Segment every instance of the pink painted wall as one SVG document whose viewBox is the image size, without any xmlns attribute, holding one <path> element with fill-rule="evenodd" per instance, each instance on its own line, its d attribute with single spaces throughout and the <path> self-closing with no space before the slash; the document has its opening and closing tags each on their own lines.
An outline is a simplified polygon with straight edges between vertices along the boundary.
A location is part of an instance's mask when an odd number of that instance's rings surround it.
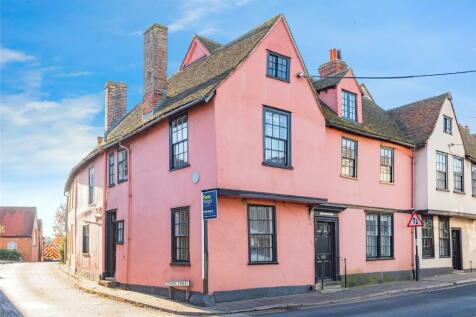
<svg viewBox="0 0 476 317">
<path fill-rule="evenodd" d="M 182 64 L 181 69 L 185 68 L 188 65 L 209 54 L 207 50 L 201 43 L 198 39 L 194 37 L 187 53 Z"/>
<path fill-rule="evenodd" d="M 319 164 L 319 158 L 325 150 L 325 123 L 309 81 L 295 75 L 304 70 L 284 24 L 281 20 L 242 66 L 220 87 L 216 97 L 216 130 L 220 132 L 217 137 L 218 187 L 287 194 L 325 197 L 326 193 L 322 179 L 318 176 L 324 174 L 325 164 Z M 263 166 L 263 105 L 269 106 L 291 112 L 292 170 Z M 267 49 L 291 57 L 290 83 L 266 77 Z"/>
<path fill-rule="evenodd" d="M 103 228 L 102 224 L 104 179 L 104 156 L 100 155 L 92 161 L 78 172 L 74 180 L 75 184 L 72 188 L 76 191 L 74 204 L 74 208 L 76 215 L 68 213 L 68 229 L 71 229 L 71 225 L 75 225 L 75 237 L 74 241 L 75 245 L 74 262 L 74 268 L 94 279 L 98 279 L 103 270 L 102 264 L 103 262 Z M 88 198 L 88 170 L 90 166 L 94 166 L 94 185 L 95 197 L 93 203 L 89 205 Z M 89 225 L 89 254 L 83 254 L 82 249 L 83 241 L 82 237 L 83 231 L 83 225 Z"/>
<path fill-rule="evenodd" d="M 169 172 L 169 125 L 167 119 L 131 141 L 131 173 L 128 181 L 110 189 L 108 199 L 108 209 L 117 208 L 117 219 L 125 219 L 125 244 L 117 247 L 117 256 L 116 279 L 123 283 L 165 287 L 166 280 L 186 279 L 192 281 L 192 291 L 202 291 L 201 274 L 201 190 L 215 186 L 216 180 L 214 113 L 213 101 L 209 104 L 198 107 L 188 112 L 189 138 L 189 167 Z M 171 208 L 190 206 L 190 266 L 171 266 Z M 132 220 L 128 219 L 127 206 L 127 190 L 128 182 L 132 182 Z M 191 176 L 194 171 L 200 173 L 200 183 L 192 184 Z M 128 278 L 126 282 L 127 244 L 130 242 Z M 128 237 L 128 225 L 131 230 Z"/>
<path fill-rule="evenodd" d="M 332 88 L 330 89 L 320 91 L 318 95 L 321 100 L 327 105 L 337 114 L 341 113 L 340 110 L 342 105 L 338 105 L 337 93 L 337 89 L 336 88 Z"/>
<path fill-rule="evenodd" d="M 365 212 L 361 209 L 347 209 L 339 214 L 340 228 L 339 236 L 340 240 L 339 247 L 341 256 L 347 258 L 347 274 L 353 274 L 405 270 L 411 270 L 412 266 L 412 234 L 411 229 L 407 227 L 409 216 L 408 214 L 398 213 L 393 213 L 394 227 L 394 260 L 376 260 L 366 261 L 366 221 Z M 341 262 L 341 274 L 344 274 L 344 268 Z"/>
<path fill-rule="evenodd" d="M 266 201 L 251 200 L 246 203 L 239 199 L 221 198 L 219 202 L 219 212 L 218 219 L 208 220 L 209 240 L 209 288 L 211 292 L 261 287 L 300 285 L 314 284 L 314 266 L 313 217 L 309 215 L 308 206 L 286 203 L 277 203 Z M 247 203 L 276 206 L 277 255 L 279 264 L 259 265 L 248 265 L 248 240 Z"/>
</svg>

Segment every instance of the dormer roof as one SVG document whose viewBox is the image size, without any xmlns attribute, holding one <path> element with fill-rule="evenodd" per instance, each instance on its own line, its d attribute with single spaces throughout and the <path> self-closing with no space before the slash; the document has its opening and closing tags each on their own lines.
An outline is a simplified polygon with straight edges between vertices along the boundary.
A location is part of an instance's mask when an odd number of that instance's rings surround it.
<svg viewBox="0 0 476 317">
<path fill-rule="evenodd" d="M 346 74 L 350 69 L 351 68 L 348 68 L 331 76 L 318 80 L 313 80 L 313 85 L 317 92 L 318 91 L 323 90 L 331 88 L 336 87 L 345 76 Z"/>
<path fill-rule="evenodd" d="M 217 49 L 223 46 L 222 44 L 210 39 L 204 37 L 199 35 L 195 35 L 196 38 L 205 46 L 209 53 L 211 53 Z"/>
</svg>

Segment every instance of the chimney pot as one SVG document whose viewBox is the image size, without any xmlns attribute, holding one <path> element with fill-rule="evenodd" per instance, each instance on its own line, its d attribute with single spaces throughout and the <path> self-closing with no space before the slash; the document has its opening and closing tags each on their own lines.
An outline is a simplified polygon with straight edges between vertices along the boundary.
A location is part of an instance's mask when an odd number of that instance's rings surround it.
<svg viewBox="0 0 476 317">
<path fill-rule="evenodd" d="M 348 68 L 348 66 L 341 58 L 341 50 L 339 49 L 334 48 L 329 50 L 329 56 L 330 60 L 326 63 L 321 65 L 318 70 L 321 78 L 325 78 L 333 75 Z"/>
<path fill-rule="evenodd" d="M 127 94 L 127 84 L 120 82 L 107 81 L 105 87 L 105 131 L 109 130 L 126 114 Z"/>
<path fill-rule="evenodd" d="M 151 113 L 155 105 L 158 103 L 167 87 L 167 56 L 168 34 L 168 27 L 158 24 L 154 24 L 144 32 L 144 86 L 143 90 L 144 94 L 143 99 L 143 115 L 145 116 Z"/>
</svg>

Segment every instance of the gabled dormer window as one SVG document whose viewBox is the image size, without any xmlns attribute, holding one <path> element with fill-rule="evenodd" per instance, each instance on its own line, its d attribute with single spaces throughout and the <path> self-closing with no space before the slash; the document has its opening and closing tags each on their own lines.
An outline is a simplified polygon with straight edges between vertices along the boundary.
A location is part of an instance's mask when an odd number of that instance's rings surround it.
<svg viewBox="0 0 476 317">
<path fill-rule="evenodd" d="M 342 117 L 347 120 L 356 122 L 356 94 L 343 90 L 342 91 Z"/>
<path fill-rule="evenodd" d="M 290 58 L 273 52 L 268 52 L 267 63 L 267 76 L 270 77 L 285 81 L 289 81 L 290 75 L 289 77 L 290 69 Z"/>
<path fill-rule="evenodd" d="M 452 118 L 445 116 L 443 116 L 443 129 L 445 133 L 452 134 Z"/>
</svg>

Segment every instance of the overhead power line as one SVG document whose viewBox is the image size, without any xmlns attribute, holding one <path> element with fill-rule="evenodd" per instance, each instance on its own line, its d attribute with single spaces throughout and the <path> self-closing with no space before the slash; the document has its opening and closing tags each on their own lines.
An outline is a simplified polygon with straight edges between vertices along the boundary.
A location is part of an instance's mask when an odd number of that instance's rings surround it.
<svg viewBox="0 0 476 317">
<path fill-rule="evenodd" d="M 444 73 L 424 74 L 412 75 L 390 76 L 342 76 L 344 77 L 338 76 L 328 76 L 324 78 L 331 78 L 352 79 L 407 79 L 411 78 L 432 77 L 441 76 L 456 75 L 472 73 L 476 73 L 476 70 L 465 70 L 467 71 L 448 72 Z M 320 78 L 320 76 L 314 75 L 310 77 L 316 78 Z"/>
</svg>

